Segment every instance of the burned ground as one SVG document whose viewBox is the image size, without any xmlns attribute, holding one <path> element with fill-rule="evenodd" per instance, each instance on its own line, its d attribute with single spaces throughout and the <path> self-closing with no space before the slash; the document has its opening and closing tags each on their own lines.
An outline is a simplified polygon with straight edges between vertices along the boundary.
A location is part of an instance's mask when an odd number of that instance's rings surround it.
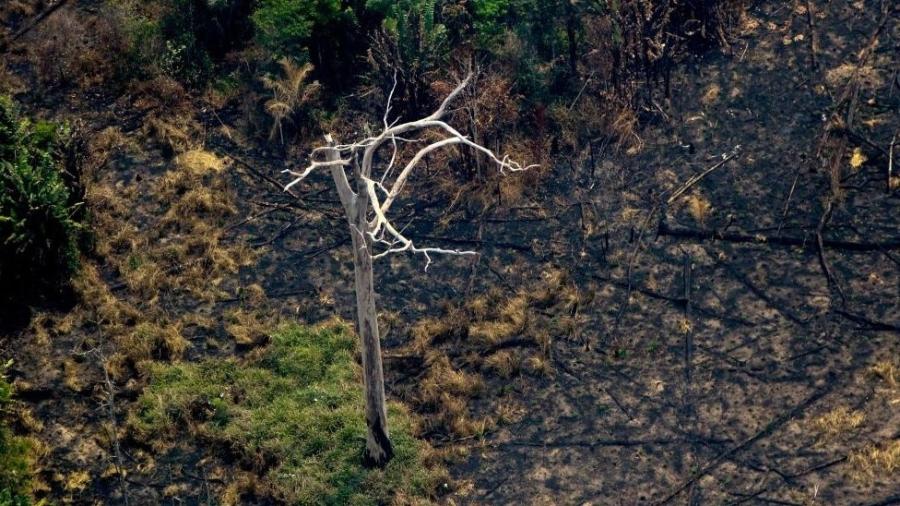
<svg viewBox="0 0 900 506">
<path fill-rule="evenodd" d="M 669 98 L 660 89 L 641 114 L 640 150 L 598 139 L 574 153 L 560 154 L 533 174 L 508 176 L 488 207 L 449 195 L 437 170 L 426 171 L 416 182 L 430 198 L 405 205 L 410 235 L 435 244 L 477 249 L 477 259 L 441 259 L 424 272 L 421 258 L 393 257 L 377 265 L 389 395 L 410 405 L 423 419 L 423 437 L 446 452 L 454 482 L 441 501 L 458 504 L 894 504 L 900 501 L 900 267 L 899 186 L 888 178 L 900 122 L 899 15 L 890 2 L 763 2 L 749 10 L 731 47 L 687 61 L 673 74 Z M 21 403 L 17 429 L 40 442 L 39 472 L 49 498 L 81 505 L 121 500 L 126 489 L 132 504 L 203 503 L 226 489 L 235 474 L 251 490 L 253 469 L 230 454 L 189 440 L 157 445 L 130 438 L 126 418 L 142 388 L 138 360 L 117 347 L 135 346 L 129 321 L 149 317 L 184 338 L 152 344 L 153 358 L 194 360 L 250 353 L 266 340 L 258 321 L 317 320 L 353 315 L 348 240 L 336 196 L 324 176 L 289 195 L 281 191 L 283 159 L 236 133 L 243 114 L 235 103 L 169 118 L 152 115 L 162 107 L 141 105 L 137 91 L 100 113 L 91 97 L 42 106 L 48 117 L 74 107 L 94 132 L 107 131 L 113 149 L 96 161 L 95 202 L 119 213 L 100 235 L 111 250 L 88 282 L 100 302 L 69 313 L 47 311 L 2 344 Z M 165 218 L 174 201 L 204 212 L 201 225 Z M 167 182 L 166 175 L 189 163 L 167 153 L 206 153 L 186 178 Z M 97 314 L 122 322 L 121 335 L 103 336 Z M 97 353 L 122 357 L 100 368 Z M 673 199 L 689 180 L 712 167 L 706 175 Z M 211 234 L 217 239 L 196 244 L 191 237 Z M 124 483 L 117 479 L 116 465 L 128 469 Z"/>
</svg>

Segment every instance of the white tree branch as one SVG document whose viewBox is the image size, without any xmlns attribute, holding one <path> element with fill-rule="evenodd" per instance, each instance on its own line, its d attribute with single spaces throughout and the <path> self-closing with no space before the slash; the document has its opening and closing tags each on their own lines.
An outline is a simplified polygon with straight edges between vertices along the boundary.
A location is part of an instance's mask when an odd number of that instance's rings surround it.
<svg viewBox="0 0 900 506">
<path fill-rule="evenodd" d="M 475 255 L 475 251 L 469 251 L 429 247 L 420 248 L 394 226 L 387 214 L 391 207 L 405 187 L 410 176 L 428 154 L 449 146 L 462 145 L 485 154 L 498 168 L 501 173 L 528 170 L 538 165 L 522 165 L 506 156 L 500 158 L 491 150 L 469 139 L 442 119 L 447 112 L 449 104 L 459 95 L 472 79 L 470 74 L 448 95 L 431 115 L 418 120 L 401 123 L 397 120 L 390 122 L 391 104 L 397 84 L 395 79 L 382 120 L 383 129 L 378 135 L 370 135 L 355 143 L 337 145 L 330 135 L 326 136 L 327 145 L 315 148 L 312 153 L 313 158 L 322 151 L 326 161 L 313 161 L 302 172 L 286 171 L 296 177 L 285 189 L 297 184 L 318 168 L 329 167 L 352 228 L 383 250 L 379 252 L 369 251 L 373 259 L 401 252 L 410 252 L 424 255 L 426 259 L 426 271 L 432 261 L 431 254 L 456 255 Z M 392 170 L 400 156 L 398 142 L 427 144 L 413 154 L 395 177 Z M 388 142 L 392 148 L 391 154 L 378 177 L 374 173 L 374 166 L 379 150 Z M 344 167 L 350 164 L 355 159 L 355 175 L 360 196 L 353 192 Z M 440 139 L 424 134 L 424 130 L 438 130 Z M 384 194 L 384 201 L 380 201 L 378 189 Z M 357 209 L 359 204 L 364 204 L 370 209 Z M 415 134 L 409 138 L 402 135 L 409 133 Z"/>
</svg>

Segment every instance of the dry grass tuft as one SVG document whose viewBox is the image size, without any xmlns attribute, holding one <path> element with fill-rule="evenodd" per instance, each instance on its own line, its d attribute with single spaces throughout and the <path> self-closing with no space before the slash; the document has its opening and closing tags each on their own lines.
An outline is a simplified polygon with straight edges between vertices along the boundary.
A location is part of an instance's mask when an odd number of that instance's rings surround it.
<svg viewBox="0 0 900 506">
<path fill-rule="evenodd" d="M 253 347 L 260 346 L 268 342 L 270 326 L 269 315 L 263 312 L 257 311 L 249 311 L 242 309 L 236 309 L 228 312 L 225 316 L 226 325 L 225 330 L 234 340 L 236 345 L 240 347 Z"/>
<path fill-rule="evenodd" d="M 194 140 L 201 138 L 202 126 L 191 117 L 187 115 L 174 115 L 164 118 L 156 116 L 151 118 L 146 122 L 142 132 L 144 136 L 155 140 L 167 156 L 174 156 L 180 153 L 184 153 L 198 148 L 198 143 Z"/>
<path fill-rule="evenodd" d="M 705 197 L 698 193 L 684 197 L 684 201 L 688 212 L 695 221 L 701 225 L 704 225 L 714 209 L 711 204 Z"/>
<path fill-rule="evenodd" d="M 429 360 L 429 368 L 427 374 L 421 383 L 421 397 L 427 402 L 434 402 L 439 400 L 443 394 L 472 396 L 483 387 L 483 381 L 478 377 L 453 367 L 448 357 L 440 355 Z"/>
<path fill-rule="evenodd" d="M 412 327 L 411 332 L 413 339 L 412 346 L 413 350 L 420 354 L 424 354 L 425 352 L 435 340 L 445 338 L 450 336 L 457 332 L 460 327 L 460 322 L 456 321 L 448 317 L 439 319 L 435 318 L 425 318 L 419 321 Z"/>
<path fill-rule="evenodd" d="M 858 481 L 869 481 L 881 476 L 889 476 L 900 471 L 900 438 L 881 445 L 871 445 L 850 454 L 848 461 L 851 468 L 851 476 Z"/>
<path fill-rule="evenodd" d="M 203 175 L 209 172 L 221 172 L 225 167 L 225 161 L 214 153 L 201 149 L 194 149 L 177 155 L 174 161 L 176 166 L 186 171 L 192 175 Z"/>
<path fill-rule="evenodd" d="M 888 387 L 893 389 L 900 388 L 900 368 L 896 363 L 888 361 L 882 361 L 873 365 L 870 369 L 875 376 L 885 382 Z"/>
<path fill-rule="evenodd" d="M 513 352 L 509 350 L 503 350 L 487 357 L 484 361 L 484 367 L 496 373 L 503 378 L 508 378 L 518 371 L 521 365 L 519 360 Z"/>
<path fill-rule="evenodd" d="M 810 427 L 814 430 L 824 435 L 833 436 L 838 436 L 846 433 L 861 426 L 865 419 L 864 413 L 857 410 L 852 410 L 842 406 L 810 421 Z"/>
<path fill-rule="evenodd" d="M 529 301 L 527 296 L 523 293 L 519 293 L 500 304 L 499 310 L 494 318 L 473 323 L 468 328 L 469 337 L 474 339 L 480 344 L 494 345 L 508 338 L 524 332 L 528 319 Z"/>
</svg>

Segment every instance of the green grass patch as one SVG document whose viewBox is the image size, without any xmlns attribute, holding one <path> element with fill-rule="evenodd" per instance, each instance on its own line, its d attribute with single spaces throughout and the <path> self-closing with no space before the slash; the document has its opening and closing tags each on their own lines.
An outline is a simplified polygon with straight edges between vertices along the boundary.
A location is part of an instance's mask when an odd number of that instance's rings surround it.
<svg viewBox="0 0 900 506">
<path fill-rule="evenodd" d="M 0 506 L 24 506 L 30 504 L 30 488 L 31 466 L 29 456 L 29 445 L 26 439 L 13 435 L 2 418 L 6 413 L 12 397 L 12 388 L 3 375 L 7 366 L 0 364 Z"/>
<path fill-rule="evenodd" d="M 185 430 L 199 440 L 217 443 L 257 469 L 270 493 L 278 500 L 291 504 L 373 505 L 390 503 L 399 497 L 429 499 L 443 475 L 439 467 L 429 462 L 430 446 L 415 437 L 415 422 L 410 413 L 399 403 L 389 403 L 389 427 L 396 457 L 382 470 L 365 469 L 362 464 L 365 440 L 364 405 L 359 367 L 354 359 L 356 338 L 344 325 L 330 324 L 317 327 L 287 326 L 275 333 L 270 344 L 258 357 L 242 362 L 232 358 L 207 360 L 199 363 L 155 364 L 150 365 L 150 383 L 141 397 L 130 424 L 143 438 L 183 437 Z"/>
</svg>

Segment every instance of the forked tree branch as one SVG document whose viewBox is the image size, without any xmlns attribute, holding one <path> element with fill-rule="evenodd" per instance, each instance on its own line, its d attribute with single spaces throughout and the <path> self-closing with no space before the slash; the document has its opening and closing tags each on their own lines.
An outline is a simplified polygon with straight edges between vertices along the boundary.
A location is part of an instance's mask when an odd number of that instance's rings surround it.
<svg viewBox="0 0 900 506">
<path fill-rule="evenodd" d="M 373 258 L 380 258 L 389 254 L 407 251 L 424 255 L 426 259 L 426 270 L 431 262 L 431 254 L 474 255 L 473 251 L 417 246 L 392 223 L 387 214 L 393 204 L 403 191 L 410 176 L 428 154 L 451 146 L 462 145 L 482 153 L 497 166 L 501 173 L 527 170 L 538 165 L 523 166 L 506 156 L 499 157 L 491 150 L 469 139 L 442 119 L 447 113 L 449 106 L 471 81 L 471 73 L 448 95 L 430 116 L 410 122 L 390 121 L 391 102 L 395 93 L 392 87 L 382 121 L 383 128 L 380 133 L 349 144 L 336 144 L 330 135 L 326 136 L 327 145 L 313 149 L 311 163 L 300 171 L 284 170 L 295 177 L 285 188 L 286 190 L 301 182 L 310 174 L 320 168 L 329 168 L 351 225 L 357 233 L 364 232 L 373 245 L 380 245 L 386 249 L 378 253 L 369 251 Z M 398 143 L 426 143 L 403 166 L 399 173 L 393 175 L 393 169 L 398 159 Z M 360 215 L 356 206 L 359 196 L 364 191 L 371 208 L 364 213 L 366 223 L 354 223 L 354 217 Z M 378 151 L 386 146 L 393 148 L 390 157 L 378 175 L 374 173 Z M 361 159 L 355 171 L 357 192 L 352 190 L 345 168 Z M 438 131 L 439 140 L 428 142 L 424 136 L 427 131 Z M 320 153 L 324 155 L 324 160 L 315 160 Z"/>
</svg>

